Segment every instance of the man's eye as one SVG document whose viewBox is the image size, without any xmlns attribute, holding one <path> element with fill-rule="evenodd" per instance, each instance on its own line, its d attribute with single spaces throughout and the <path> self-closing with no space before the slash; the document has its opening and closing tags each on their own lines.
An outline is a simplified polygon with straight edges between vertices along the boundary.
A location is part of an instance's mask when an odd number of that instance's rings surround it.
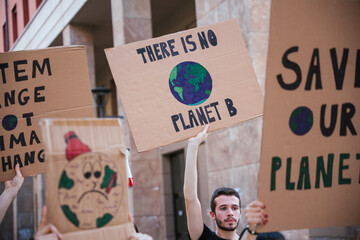
<svg viewBox="0 0 360 240">
<path fill-rule="evenodd" d="M 223 207 L 219 209 L 222 210 L 222 211 L 227 209 L 224 207 Z"/>
</svg>

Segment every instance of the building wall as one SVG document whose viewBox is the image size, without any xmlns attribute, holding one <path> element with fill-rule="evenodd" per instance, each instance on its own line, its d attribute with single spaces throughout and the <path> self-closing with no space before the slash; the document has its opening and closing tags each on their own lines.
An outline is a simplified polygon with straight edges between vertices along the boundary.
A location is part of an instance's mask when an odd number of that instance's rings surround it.
<svg viewBox="0 0 360 240">
<path fill-rule="evenodd" d="M 36 225 L 36 215 L 34 209 L 33 177 L 27 177 L 16 198 L 10 206 L 3 221 L 0 225 L 0 239 L 10 239 L 27 240 L 34 232 L 34 227 Z M 9 49 L 13 46 L 16 41 L 13 36 L 13 26 L 12 11 L 16 6 L 17 16 L 17 36 L 20 37 L 27 24 L 30 22 L 31 17 L 35 15 L 38 5 L 42 1 L 28 0 L 28 22 L 24 23 L 24 0 L 7 0 L 8 23 Z M 5 42 L 5 38 L 3 30 L 6 21 L 5 6 L 5 0 L 0 0 L 0 52 L 5 52 L 4 44 Z M 3 184 L 0 188 L 0 193 L 4 189 Z"/>
<path fill-rule="evenodd" d="M 41 1 L 37 0 L 7 0 L 8 25 L 9 41 L 9 49 L 12 47 L 17 39 L 14 39 L 13 30 L 14 25 L 13 24 L 13 18 L 12 11 L 16 6 L 17 14 L 17 32 L 18 32 L 17 36 L 19 37 L 28 23 L 29 23 L 31 18 L 34 16 Z M 6 21 L 5 6 L 5 0 L 1 0 L 0 3 L 0 24 L 1 28 L 0 35 L 0 52 L 5 52 L 4 45 L 4 40 L 5 38 L 3 32 L 3 27 Z M 29 19 L 25 25 L 24 19 L 26 14 L 26 9 L 23 4 L 28 1 L 28 10 L 27 12 Z"/>
</svg>

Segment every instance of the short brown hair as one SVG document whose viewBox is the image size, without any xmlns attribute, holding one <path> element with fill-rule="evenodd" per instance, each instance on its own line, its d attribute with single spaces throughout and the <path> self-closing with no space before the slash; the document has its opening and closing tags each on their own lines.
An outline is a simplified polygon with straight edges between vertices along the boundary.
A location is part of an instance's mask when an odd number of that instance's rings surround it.
<svg viewBox="0 0 360 240">
<path fill-rule="evenodd" d="M 241 202 L 239 194 L 235 189 L 231 188 L 222 187 L 215 190 L 212 195 L 210 204 L 212 213 L 213 212 L 215 212 L 216 203 L 215 202 L 215 198 L 222 195 L 230 196 L 234 196 L 238 198 L 239 200 L 239 207 L 241 207 Z"/>
</svg>

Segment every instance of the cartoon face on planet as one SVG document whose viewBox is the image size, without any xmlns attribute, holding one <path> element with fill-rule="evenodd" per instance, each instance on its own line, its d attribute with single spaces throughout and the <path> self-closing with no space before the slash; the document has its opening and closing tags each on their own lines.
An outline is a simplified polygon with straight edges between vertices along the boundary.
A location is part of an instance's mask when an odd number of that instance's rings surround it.
<svg viewBox="0 0 360 240">
<path fill-rule="evenodd" d="M 59 180 L 58 191 L 59 202 L 63 213 L 70 222 L 77 227 L 83 229 L 99 228 L 109 223 L 116 214 L 121 203 L 123 186 L 119 181 L 122 177 L 118 176 L 119 172 L 115 164 L 106 154 L 94 152 L 85 151 L 85 153 L 78 152 L 78 155 L 72 155 L 70 159 L 67 155 L 69 162 L 63 171 Z"/>
</svg>

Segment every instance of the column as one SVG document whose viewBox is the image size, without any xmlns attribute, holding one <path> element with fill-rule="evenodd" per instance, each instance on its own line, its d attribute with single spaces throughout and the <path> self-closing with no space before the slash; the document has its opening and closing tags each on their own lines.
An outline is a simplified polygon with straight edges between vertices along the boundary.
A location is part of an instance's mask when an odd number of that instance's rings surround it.
<svg viewBox="0 0 360 240">
<path fill-rule="evenodd" d="M 94 49 L 94 42 L 93 38 L 92 29 L 90 26 L 82 25 L 68 24 L 64 29 L 62 33 L 63 41 L 63 45 L 65 46 L 76 45 L 84 45 L 86 48 L 87 59 L 89 71 L 90 79 L 90 84 L 91 88 L 97 87 L 96 86 L 95 64 Z"/>
</svg>

